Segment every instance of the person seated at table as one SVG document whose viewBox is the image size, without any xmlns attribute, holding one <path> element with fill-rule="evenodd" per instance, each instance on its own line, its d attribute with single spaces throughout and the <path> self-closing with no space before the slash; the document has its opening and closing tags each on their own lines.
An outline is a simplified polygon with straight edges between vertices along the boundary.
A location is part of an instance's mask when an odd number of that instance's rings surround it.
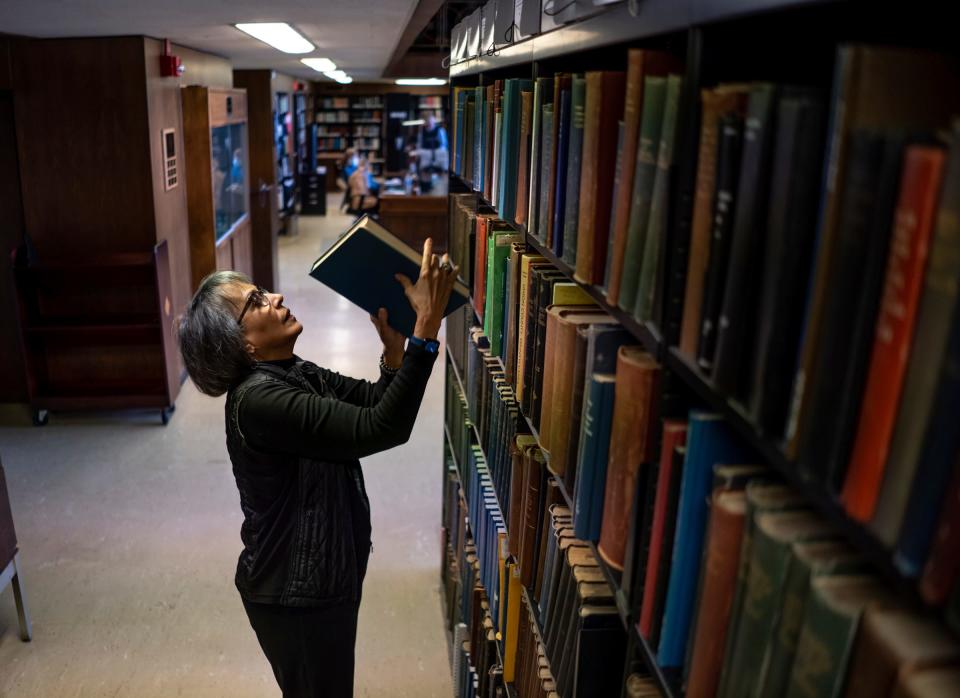
<svg viewBox="0 0 960 698">
<path fill-rule="evenodd" d="M 424 116 L 424 123 L 418 135 L 416 149 L 419 156 L 419 171 L 424 172 L 435 172 L 440 173 L 445 172 L 448 166 L 448 140 L 446 131 L 442 125 L 437 122 L 435 115 L 431 112 L 427 112 Z"/>
<path fill-rule="evenodd" d="M 377 195 L 379 191 L 379 184 L 374 180 L 366 158 L 359 158 L 357 169 L 351 174 L 348 181 L 349 203 L 347 212 L 352 214 L 359 215 L 366 213 L 375 213 L 379 206 L 379 199 Z"/>
</svg>

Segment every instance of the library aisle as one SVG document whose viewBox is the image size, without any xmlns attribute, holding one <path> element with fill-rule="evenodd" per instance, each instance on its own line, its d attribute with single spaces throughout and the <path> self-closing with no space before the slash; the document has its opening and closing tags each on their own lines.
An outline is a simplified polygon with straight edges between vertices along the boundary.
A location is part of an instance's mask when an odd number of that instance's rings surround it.
<svg viewBox="0 0 960 698">
<path fill-rule="evenodd" d="M 201 696 L 260 697 L 281 695 L 249 624 L 233 584 L 242 514 L 224 443 L 223 400 L 204 397 L 188 382 L 184 386 L 169 426 L 161 427 L 155 413 L 57 414 L 43 430 L 31 426 L 27 414 L 0 414 L 0 441 L 17 527 L 34 635 L 31 644 L 19 641 L 12 590 L 0 593 L 0 696 Z M 374 550 L 364 588 L 357 641 L 356 696 L 449 696 L 452 689 L 438 587 L 440 505 L 443 383 L 442 362 L 436 365 L 412 437 L 406 445 L 362 460 L 372 505 Z M 280 290 L 306 328 L 297 345 L 298 355 L 347 375 L 375 379 L 380 348 L 374 329 L 364 314 L 306 275 L 310 265 L 351 221 L 335 213 L 339 195 L 330 195 L 328 217 L 303 216 L 298 236 L 280 239 Z"/>
</svg>

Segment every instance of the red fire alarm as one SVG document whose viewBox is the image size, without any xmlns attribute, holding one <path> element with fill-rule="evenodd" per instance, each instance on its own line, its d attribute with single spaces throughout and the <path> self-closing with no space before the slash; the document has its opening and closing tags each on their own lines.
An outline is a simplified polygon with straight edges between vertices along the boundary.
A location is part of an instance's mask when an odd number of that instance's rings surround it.
<svg viewBox="0 0 960 698">
<path fill-rule="evenodd" d="M 161 76 L 166 77 L 178 77 L 184 73 L 185 69 L 179 57 L 171 53 L 171 45 L 169 39 L 165 39 L 163 53 L 160 57 L 160 66 Z"/>
</svg>

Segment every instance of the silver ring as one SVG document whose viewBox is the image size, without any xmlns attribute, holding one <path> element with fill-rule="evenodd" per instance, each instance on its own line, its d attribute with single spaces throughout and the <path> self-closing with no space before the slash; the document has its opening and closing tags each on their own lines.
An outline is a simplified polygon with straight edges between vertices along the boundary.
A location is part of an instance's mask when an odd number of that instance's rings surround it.
<svg viewBox="0 0 960 698">
<path fill-rule="evenodd" d="M 440 269 L 448 273 L 452 272 L 453 270 L 453 266 L 449 261 L 445 261 L 442 265 L 441 263 Z"/>
</svg>

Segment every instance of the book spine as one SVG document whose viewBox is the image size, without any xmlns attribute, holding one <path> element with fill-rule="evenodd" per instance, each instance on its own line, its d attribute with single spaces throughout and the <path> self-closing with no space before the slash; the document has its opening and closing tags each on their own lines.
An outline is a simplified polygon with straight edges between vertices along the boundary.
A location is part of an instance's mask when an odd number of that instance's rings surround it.
<svg viewBox="0 0 960 698">
<path fill-rule="evenodd" d="M 657 167 L 657 158 L 666 100 L 667 78 L 649 75 L 644 84 L 643 111 L 634 178 L 634 184 L 625 250 L 622 260 L 615 260 L 608 301 L 632 313 L 638 285 L 641 257 L 644 246 L 643 236 L 646 230 Z"/>
<path fill-rule="evenodd" d="M 529 180 L 530 136 L 532 125 L 532 92 L 522 90 L 520 94 L 521 100 L 521 111 L 519 141 L 519 161 L 517 169 L 516 193 L 516 203 L 514 221 L 521 226 L 526 226 L 528 211 Z"/>
<path fill-rule="evenodd" d="M 942 403 L 937 404 L 938 390 L 949 376 L 944 370 L 955 307 L 958 303 L 960 270 L 960 226 L 956 215 L 958 197 L 960 193 L 960 121 L 958 119 L 948 165 L 934 183 L 926 201 L 932 205 L 923 211 L 935 219 L 934 227 L 911 351 L 881 488 L 871 527 L 884 542 L 893 547 L 903 526 L 912 484 L 919 496 L 930 495 L 923 502 L 917 501 L 910 530 L 904 529 L 912 551 L 897 558 L 913 574 L 918 574 L 923 563 L 914 556 L 925 554 L 934 523 L 934 515 L 930 503 L 940 498 L 947 483 L 957 453 L 954 422 L 944 414 L 932 411 L 936 407 L 955 411 L 959 400 L 944 393 Z M 925 435 L 930 434 L 930 428 L 940 428 L 941 443 L 930 440 L 930 459 L 922 462 Z M 940 201 L 940 214 L 935 212 Z M 941 180 L 944 184 L 941 196 Z"/>
<path fill-rule="evenodd" d="M 571 115 L 568 158 L 567 165 L 566 185 L 562 255 L 562 260 L 572 266 L 576 263 L 578 236 L 579 194 L 581 179 L 582 152 L 584 133 L 585 109 L 586 83 L 585 79 L 575 77 L 572 82 L 571 99 Z"/>
<path fill-rule="evenodd" d="M 613 422 L 611 433 L 609 462 L 605 489 L 603 515 L 598 552 L 612 568 L 623 570 L 627 533 L 640 464 L 650 463 L 653 440 L 651 429 L 656 420 L 656 395 L 660 368 L 638 347 L 621 347 L 618 352 L 617 373 Z"/>
<path fill-rule="evenodd" d="M 618 140 L 613 191 L 613 199 L 616 203 L 624 182 L 623 170 L 625 154 L 623 144 L 625 136 L 625 125 L 622 120 L 618 125 Z M 605 295 L 609 287 L 610 277 L 610 270 L 613 264 L 614 252 L 615 214 L 611 218 L 604 268 L 603 278 L 598 280 Z M 601 255 L 604 250 L 597 250 Z"/>
<path fill-rule="evenodd" d="M 744 525 L 743 492 L 731 496 L 726 493 L 714 494 L 711 510 L 705 554 L 703 586 L 699 601 L 699 612 L 696 622 L 686 692 L 690 698 L 701 696 L 708 697 L 715 695 L 723 660 L 729 614 L 736 585 L 740 544 Z M 728 498 L 731 502 L 729 506 L 724 503 Z M 741 506 L 734 505 L 737 498 Z"/>
<path fill-rule="evenodd" d="M 869 521 L 874 514 L 888 454 L 907 365 L 932 228 L 932 211 L 943 160 L 942 151 L 914 145 L 906 151 L 900 195 L 896 213 L 885 282 L 861 413 L 842 496 L 848 514 L 859 521 Z M 901 482 L 899 486 L 908 487 L 907 483 Z"/>
<path fill-rule="evenodd" d="M 926 602 L 935 606 L 941 606 L 946 602 L 960 575 L 960 468 L 956 468 L 941 507 L 935 537 L 932 544 L 930 553 L 925 562 L 919 588 L 921 595 Z"/>
<path fill-rule="evenodd" d="M 717 170 L 717 146 L 719 135 L 719 119 L 722 114 L 736 109 L 738 94 L 734 93 L 723 94 L 715 90 L 701 90 L 701 106 L 702 114 L 690 246 L 686 280 L 682 325 L 679 350 L 691 360 L 695 360 L 700 324 L 704 282 L 709 258 L 710 233 L 712 214 L 712 206 Z"/>
<path fill-rule="evenodd" d="M 545 82 L 543 78 L 535 80 L 532 106 L 531 123 L 530 156 L 528 177 L 530 182 L 528 195 L 526 228 L 528 233 L 536 236 L 538 227 L 540 179 L 542 104 Z"/>
<path fill-rule="evenodd" d="M 776 101 L 776 86 L 769 84 L 762 84 L 752 87 L 744 133 L 744 145 L 730 257 L 717 329 L 717 341 L 712 373 L 715 386 L 727 394 L 743 398 L 745 391 L 744 367 L 748 365 L 747 338 L 752 337 L 757 295 L 757 280 L 760 274 L 760 262 L 764 241 L 771 155 L 772 128 Z"/>
<path fill-rule="evenodd" d="M 618 179 L 620 183 L 616 188 L 613 200 L 613 212 L 604 273 L 603 288 L 608 293 L 611 286 L 613 260 L 622 258 L 626 240 L 626 232 L 628 224 L 642 108 L 644 71 L 644 65 L 648 56 L 652 59 L 654 54 L 638 49 L 629 49 L 628 54 L 628 62 L 623 114 L 623 131 L 618 148 Z"/>
<path fill-rule="evenodd" d="M 716 189 L 713 204 L 713 214 L 708 267 L 703 292 L 701 325 L 697 351 L 697 363 L 705 372 L 712 369 L 717 337 L 717 326 L 721 309 L 731 243 L 734 209 L 736 202 L 742 146 L 743 120 L 737 113 L 729 113 L 721 117 L 719 125 Z"/>
<path fill-rule="evenodd" d="M 576 265 L 574 278 L 582 283 L 590 283 L 593 258 L 594 229 L 596 214 L 597 198 L 598 160 L 599 156 L 601 107 L 604 96 L 603 72 L 586 72 L 586 88 L 584 108 L 582 171 L 579 193 L 580 205 L 578 211 L 578 220 L 576 226 L 578 230 L 578 247 L 575 252 Z"/>
<path fill-rule="evenodd" d="M 659 271 L 660 253 L 666 242 L 668 193 L 675 141 L 679 99 L 683 81 L 680 76 L 670 75 L 667 82 L 666 101 L 657 158 L 657 166 L 645 239 L 645 243 L 638 282 L 637 296 L 634 302 L 634 317 L 641 322 L 653 320 L 654 310 L 653 306 L 655 291 L 658 285 L 658 279 L 663 276 Z"/>
<path fill-rule="evenodd" d="M 558 128 L 555 169 L 556 173 L 554 188 L 553 210 L 551 228 L 548 234 L 552 251 L 559 257 L 563 255 L 563 244 L 564 216 L 566 205 L 566 179 L 568 171 L 569 142 L 570 134 L 572 88 L 562 90 L 560 97 L 560 115 Z"/>
<path fill-rule="evenodd" d="M 546 245 L 550 213 L 548 194 L 551 188 L 550 179 L 550 173 L 553 168 L 553 149 L 550 142 L 554 122 L 552 105 L 548 104 L 543 106 L 542 120 L 541 145 L 540 196 L 538 204 L 539 208 L 537 223 L 536 236 L 540 243 Z"/>
</svg>

